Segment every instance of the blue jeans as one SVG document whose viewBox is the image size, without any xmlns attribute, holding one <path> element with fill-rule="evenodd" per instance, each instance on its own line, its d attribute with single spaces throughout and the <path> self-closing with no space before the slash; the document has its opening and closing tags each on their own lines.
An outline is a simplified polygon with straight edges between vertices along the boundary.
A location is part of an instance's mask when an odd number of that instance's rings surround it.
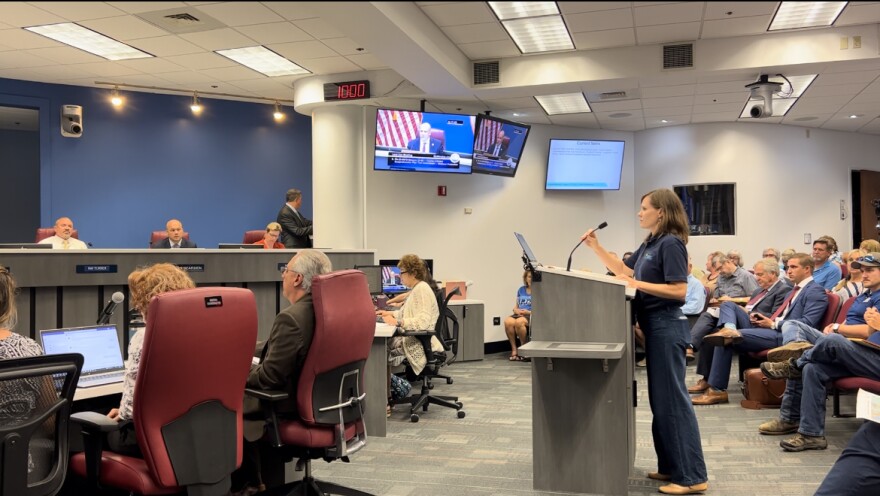
<svg viewBox="0 0 880 496">
<path fill-rule="evenodd" d="M 735 351 L 740 352 L 760 351 L 779 346 L 781 342 L 781 334 L 776 330 L 760 328 L 753 328 L 749 329 L 739 329 L 744 341 L 736 345 L 730 346 L 720 346 L 715 348 L 708 382 L 714 389 L 726 391 L 728 387 L 733 356 Z"/>
<path fill-rule="evenodd" d="M 716 331 L 719 325 L 718 319 L 717 319 L 707 312 L 703 312 L 698 318 L 690 331 L 691 337 L 691 345 L 695 351 L 701 351 L 702 345 L 702 339 L 707 335 Z M 696 374 L 707 377 L 711 368 L 711 350 L 709 347 L 707 350 L 700 353 L 698 358 Z"/>
<path fill-rule="evenodd" d="M 795 382 L 803 384 L 802 398 L 800 400 L 800 434 L 812 436 L 824 435 L 826 407 L 826 384 L 835 379 L 854 376 L 880 380 L 880 353 L 856 344 L 839 334 L 829 334 L 818 340 L 813 348 L 807 351 L 798 361 L 798 365 L 802 370 L 802 381 L 788 380 L 789 383 Z"/>
<path fill-rule="evenodd" d="M 718 323 L 719 327 L 729 323 L 733 323 L 737 329 L 741 329 L 748 328 L 752 326 L 747 312 L 742 307 L 735 303 L 726 301 L 719 306 L 719 316 Z"/>
<path fill-rule="evenodd" d="M 784 321 L 781 328 L 783 339 L 783 344 L 795 341 L 804 341 L 814 343 L 825 334 L 820 330 L 815 329 L 810 326 L 799 321 Z"/>
<path fill-rule="evenodd" d="M 854 435 L 823 481 L 815 496 L 858 496 L 872 494 L 880 494 L 880 424 L 867 420 Z"/>
<path fill-rule="evenodd" d="M 649 401 L 653 416 L 652 431 L 659 472 L 670 476 L 673 483 L 688 486 L 706 482 L 708 478 L 702 450 L 698 423 L 685 384 L 685 374 L 686 370 L 685 351 L 691 339 L 686 318 L 678 307 L 638 313 L 638 322 L 645 335 Z"/>
</svg>

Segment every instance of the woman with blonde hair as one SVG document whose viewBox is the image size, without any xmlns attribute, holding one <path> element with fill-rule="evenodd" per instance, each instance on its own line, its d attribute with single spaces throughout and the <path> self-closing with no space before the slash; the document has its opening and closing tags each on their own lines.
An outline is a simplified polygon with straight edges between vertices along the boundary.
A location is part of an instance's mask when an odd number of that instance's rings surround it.
<svg viewBox="0 0 880 496">
<path fill-rule="evenodd" d="M 845 256 L 843 262 L 847 264 L 848 272 L 847 276 L 839 281 L 832 291 L 840 296 L 841 301 L 845 301 L 853 296 L 860 294 L 863 290 L 862 275 L 861 268 L 854 268 L 852 264 L 860 257 L 867 255 L 867 252 L 857 249 L 849 251 Z"/>
<path fill-rule="evenodd" d="M 278 241 L 282 228 L 280 224 L 276 222 L 271 222 L 266 226 L 266 231 L 262 240 L 257 241 L 251 244 L 264 246 L 264 249 L 285 249 L 284 245 Z"/>
</svg>

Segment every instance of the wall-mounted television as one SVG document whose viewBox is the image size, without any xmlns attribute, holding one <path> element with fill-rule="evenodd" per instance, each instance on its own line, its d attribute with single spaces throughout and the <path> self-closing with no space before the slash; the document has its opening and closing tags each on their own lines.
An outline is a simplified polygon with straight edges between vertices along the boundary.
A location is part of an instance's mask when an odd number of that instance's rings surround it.
<svg viewBox="0 0 880 496">
<path fill-rule="evenodd" d="M 515 176 L 530 128 L 531 126 L 481 114 L 476 117 L 473 165 L 472 166 L 473 173 L 479 173 L 509 177 Z"/>
<path fill-rule="evenodd" d="M 381 170 L 470 174 L 473 154 L 475 116 L 387 109 L 377 110 L 374 170 Z"/>
<path fill-rule="evenodd" d="M 576 139 L 551 139 L 550 144 L 545 189 L 550 190 L 619 190 L 624 154 L 624 141 Z"/>
</svg>

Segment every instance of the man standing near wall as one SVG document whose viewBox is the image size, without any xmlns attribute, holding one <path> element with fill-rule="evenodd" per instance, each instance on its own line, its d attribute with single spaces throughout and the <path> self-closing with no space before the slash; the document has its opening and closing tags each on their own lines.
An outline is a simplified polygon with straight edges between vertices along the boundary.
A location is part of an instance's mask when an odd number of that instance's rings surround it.
<svg viewBox="0 0 880 496">
<path fill-rule="evenodd" d="M 313 232 L 313 225 L 312 220 L 306 218 L 301 214 L 300 210 L 302 203 L 302 194 L 300 190 L 294 188 L 287 191 L 286 196 L 286 203 L 279 212 L 276 220 L 282 227 L 282 242 L 286 248 L 310 248 L 313 246 L 310 236 Z"/>
</svg>

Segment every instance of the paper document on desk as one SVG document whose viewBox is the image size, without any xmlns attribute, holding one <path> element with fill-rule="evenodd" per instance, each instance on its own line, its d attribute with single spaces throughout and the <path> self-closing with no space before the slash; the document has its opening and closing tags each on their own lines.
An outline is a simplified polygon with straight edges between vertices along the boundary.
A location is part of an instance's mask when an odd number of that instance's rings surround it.
<svg viewBox="0 0 880 496">
<path fill-rule="evenodd" d="M 857 392 L 856 417 L 880 423 L 880 396 L 861 389 Z"/>
<path fill-rule="evenodd" d="M 712 316 L 713 317 L 717 319 L 720 317 L 720 311 L 719 307 L 710 307 L 706 309 L 706 312 Z"/>
</svg>

